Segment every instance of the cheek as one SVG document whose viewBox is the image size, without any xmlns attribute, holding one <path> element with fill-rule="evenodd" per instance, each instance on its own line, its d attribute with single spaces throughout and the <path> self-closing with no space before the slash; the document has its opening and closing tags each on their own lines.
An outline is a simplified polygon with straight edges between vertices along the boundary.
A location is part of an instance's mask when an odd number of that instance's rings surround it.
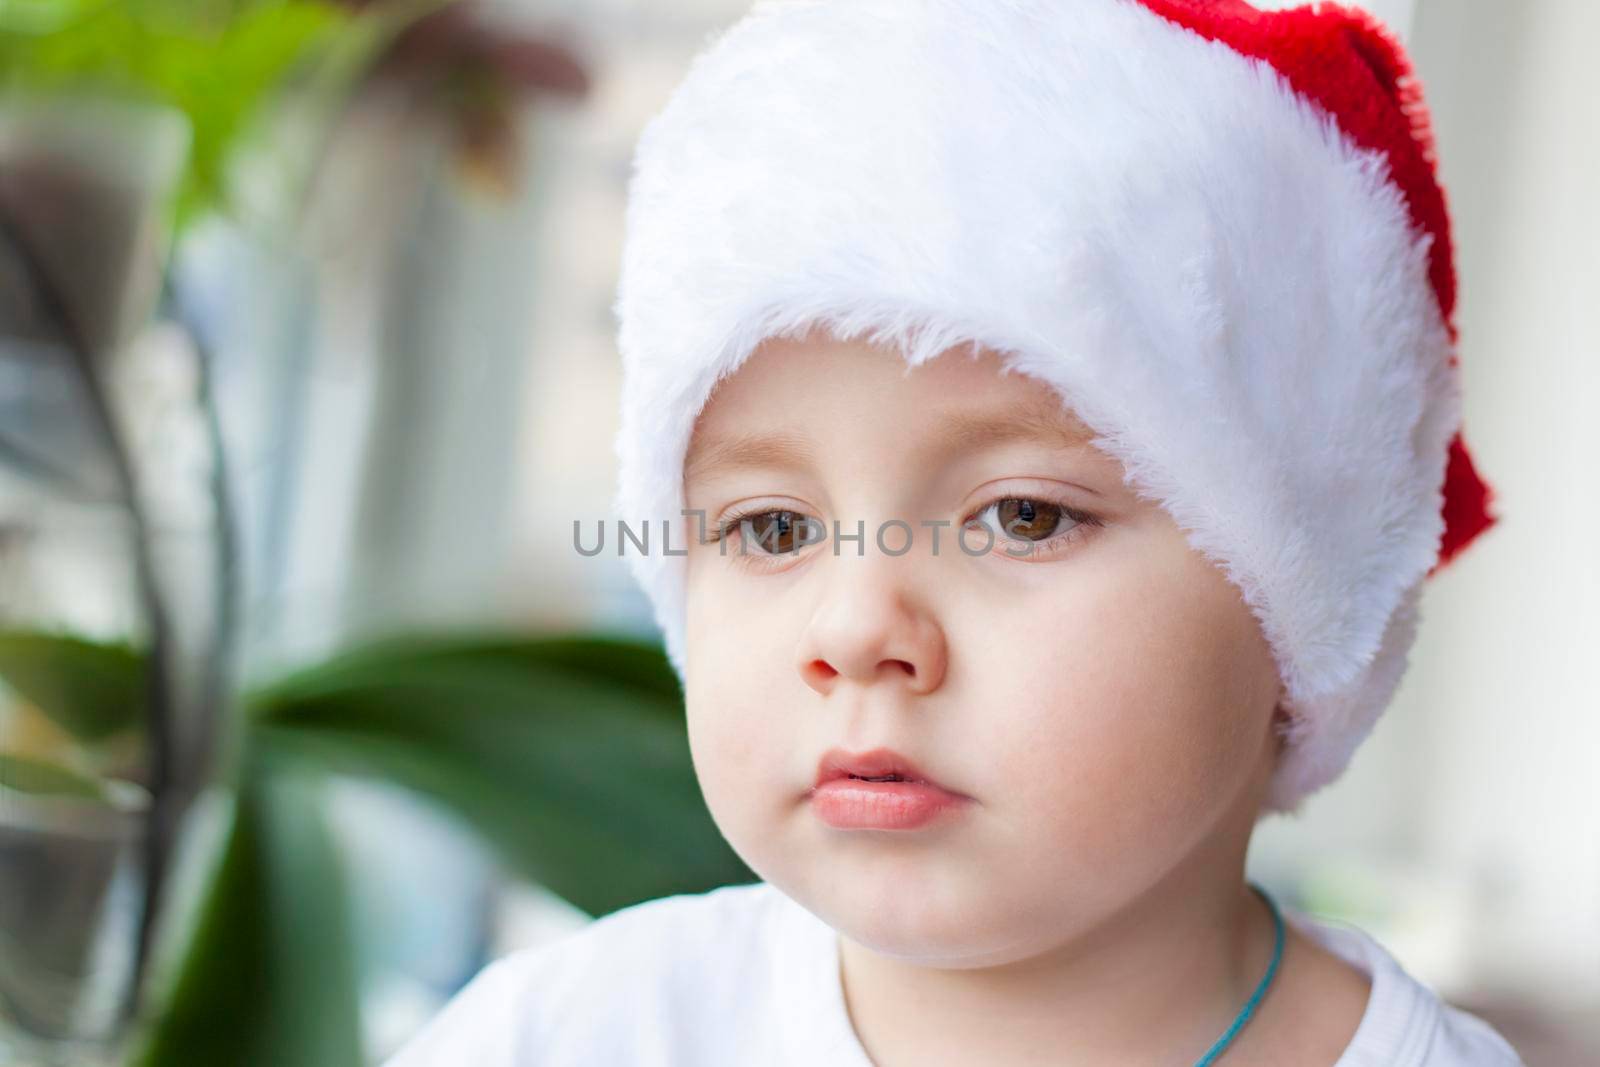
<svg viewBox="0 0 1600 1067">
<path fill-rule="evenodd" d="M 726 602 L 704 586 L 690 587 L 687 598 L 685 695 L 688 736 L 694 767 L 708 808 L 723 835 L 748 864 L 760 871 L 759 843 L 787 795 L 778 783 L 788 784 L 793 753 L 793 708 L 787 701 L 772 698 L 782 680 L 774 677 L 777 636 L 771 627 L 753 627 L 729 616 Z"/>
<path fill-rule="evenodd" d="M 1262 750 L 1254 727 L 1265 724 L 1275 675 L 1261 676 L 1263 650 L 1248 612 L 1221 578 L 1185 566 L 1177 572 L 1154 572 L 1148 566 L 1122 575 L 1109 566 L 1074 584 L 1074 593 L 1028 614 L 1044 641 L 997 640 L 974 634 L 973 692 L 994 695 L 972 751 L 993 753 L 983 769 L 987 786 L 1004 804 L 1018 835 L 1058 844 L 1057 861 L 1081 869 L 1108 871 L 1146 863 L 1170 862 L 1232 806 L 1251 779 Z"/>
</svg>

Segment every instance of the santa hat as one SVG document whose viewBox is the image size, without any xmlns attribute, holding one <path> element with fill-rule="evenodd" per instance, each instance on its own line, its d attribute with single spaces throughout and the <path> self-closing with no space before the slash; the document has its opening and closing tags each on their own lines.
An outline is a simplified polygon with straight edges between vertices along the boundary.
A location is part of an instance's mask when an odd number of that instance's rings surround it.
<svg viewBox="0 0 1600 1067">
<path fill-rule="evenodd" d="M 1462 440 L 1450 227 L 1421 91 L 1399 42 L 1367 13 L 1327 2 L 1271 13 L 1227 0 L 765 0 L 705 47 L 636 146 L 616 311 L 624 371 L 616 516 L 632 524 L 683 523 L 682 465 L 695 420 L 719 378 L 731 374 L 764 338 L 801 336 L 813 325 L 896 347 L 912 365 L 972 342 L 998 351 L 1009 366 L 1049 383 L 1126 470 L 1129 486 L 1166 508 L 1196 548 L 1225 571 L 1261 624 L 1286 686 L 1286 746 L 1263 811 L 1297 811 L 1304 796 L 1338 777 L 1395 692 L 1413 642 L 1422 583 L 1497 519 Z M 684 674 L 684 558 L 655 550 L 624 554 L 653 605 L 673 667 Z"/>
</svg>

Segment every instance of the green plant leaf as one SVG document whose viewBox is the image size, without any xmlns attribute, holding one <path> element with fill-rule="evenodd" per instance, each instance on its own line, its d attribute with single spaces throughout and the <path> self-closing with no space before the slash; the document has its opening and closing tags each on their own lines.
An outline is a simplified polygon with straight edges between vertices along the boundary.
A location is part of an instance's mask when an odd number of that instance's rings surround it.
<svg viewBox="0 0 1600 1067">
<path fill-rule="evenodd" d="M 252 732 L 262 744 L 333 770 L 382 778 L 416 789 L 470 821 L 512 867 L 594 916 L 661 895 L 699 891 L 755 877 L 730 849 L 709 816 L 692 769 L 677 678 L 658 647 L 609 637 L 400 639 L 352 652 L 254 695 Z"/>
<path fill-rule="evenodd" d="M 0 753 L 0 786 L 24 793 L 39 795 L 64 796 L 94 800 L 105 800 L 102 784 L 93 778 L 61 766 L 14 755 Z"/>
<path fill-rule="evenodd" d="M 73 636 L 32 631 L 0 631 L 0 680 L 79 741 L 91 744 L 101 742 L 123 731 L 141 726 L 145 716 L 145 655 L 130 645 L 92 641 Z"/>
<path fill-rule="evenodd" d="M 344 10 L 325 0 L 143 0 L 109 3 L 103 0 L 0 1 L 0 88 L 42 91 L 91 91 L 160 102 L 176 107 L 190 119 L 192 136 L 188 165 L 177 197 L 176 212 L 180 221 L 223 202 L 225 162 L 251 122 L 300 65 L 318 53 L 350 19 Z"/>
<path fill-rule="evenodd" d="M 213 1064 L 234 1067 L 352 1067 L 362 1062 L 357 968 L 343 867 L 320 808 L 321 781 L 272 764 L 263 753 L 248 759 L 219 865 L 208 885 L 198 920 L 161 1009 L 142 1033 L 129 1063 L 137 1067 L 184 1067 Z"/>
</svg>

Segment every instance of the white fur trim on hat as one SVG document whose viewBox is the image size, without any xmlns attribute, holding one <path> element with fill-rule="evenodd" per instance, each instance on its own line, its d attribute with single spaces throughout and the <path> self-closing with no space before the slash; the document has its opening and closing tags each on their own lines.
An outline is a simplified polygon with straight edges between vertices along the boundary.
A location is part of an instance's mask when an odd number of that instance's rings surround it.
<svg viewBox="0 0 1600 1067">
<path fill-rule="evenodd" d="M 1287 743 L 1265 810 L 1294 811 L 1302 797 L 1338 776 L 1391 698 L 1414 638 L 1419 589 L 1440 548 L 1442 483 L 1461 405 L 1448 330 L 1427 277 L 1429 238 L 1415 232 L 1381 153 L 1359 148 L 1272 68 L 1127 1 L 791 0 L 760 3 L 704 50 L 637 144 L 616 310 L 624 369 L 616 514 L 635 527 L 681 517 L 682 467 L 693 425 L 713 387 L 767 337 L 800 335 L 813 325 L 894 346 L 914 365 L 968 341 L 999 351 L 1009 367 L 1050 383 L 1126 470 L 1129 486 L 1168 509 L 1194 547 L 1225 570 L 1261 623 L 1289 693 Z M 673 666 L 684 675 L 684 559 L 656 549 L 626 557 L 653 604 Z"/>
</svg>

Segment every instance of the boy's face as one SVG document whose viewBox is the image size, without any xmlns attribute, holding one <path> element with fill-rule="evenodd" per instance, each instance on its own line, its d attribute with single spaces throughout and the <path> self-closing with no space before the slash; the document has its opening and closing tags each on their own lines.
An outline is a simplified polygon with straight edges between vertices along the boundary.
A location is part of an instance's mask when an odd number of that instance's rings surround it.
<svg viewBox="0 0 1600 1067">
<path fill-rule="evenodd" d="M 1096 925 L 1140 893 L 1239 870 L 1278 744 L 1270 722 L 1282 689 L 1267 643 L 1235 586 L 1191 546 L 1167 513 L 1124 486 L 1122 465 L 1086 443 L 1091 435 L 1042 381 L 1001 371 L 996 353 L 957 348 L 913 370 L 891 349 L 818 337 L 767 342 L 717 389 L 697 423 L 685 469 L 687 507 L 705 511 L 706 543 L 690 517 L 673 542 L 687 545 L 686 695 L 690 747 L 709 809 L 725 836 L 753 870 L 859 944 L 907 960 L 972 967 L 1020 959 Z M 840 783 L 812 793 L 825 753 L 889 749 L 938 785 Z M 791 552 L 804 517 L 817 522 L 828 538 Z M 727 517 L 754 510 L 765 514 L 713 541 Z"/>
</svg>

